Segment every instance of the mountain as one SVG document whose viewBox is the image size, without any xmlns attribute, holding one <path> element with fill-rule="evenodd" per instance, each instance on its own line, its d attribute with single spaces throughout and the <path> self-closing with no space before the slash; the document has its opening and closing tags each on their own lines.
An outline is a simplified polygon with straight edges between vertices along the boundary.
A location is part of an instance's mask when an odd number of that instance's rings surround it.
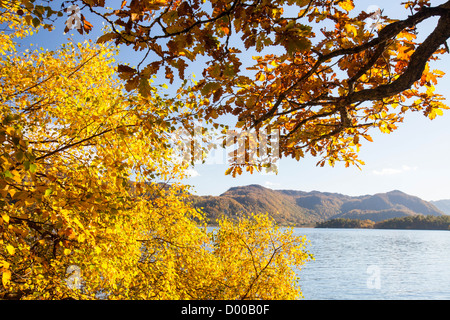
<svg viewBox="0 0 450 320">
<path fill-rule="evenodd" d="M 436 207 L 447 215 L 450 215 L 450 199 L 445 199 L 447 200 L 430 201 L 430 203 L 431 203 L 436 206 Z"/>
<path fill-rule="evenodd" d="M 212 223 L 223 214 L 231 217 L 241 214 L 246 214 L 262 212 L 270 214 L 279 224 L 291 224 L 299 226 L 312 225 L 318 222 L 339 218 L 369 220 L 376 222 L 397 217 L 413 216 L 418 214 L 428 216 L 428 215 L 439 216 L 445 213 L 431 203 L 414 196 L 395 190 L 391 192 L 360 196 L 350 196 L 337 193 L 331 193 L 315 191 L 308 192 L 292 190 L 272 190 L 259 185 L 248 185 L 250 186 L 233 187 L 219 196 L 192 196 L 192 201 L 195 207 L 202 208 Z"/>
<path fill-rule="evenodd" d="M 219 196 L 193 196 L 193 203 L 195 207 L 202 208 L 209 218 L 213 221 L 223 215 L 232 217 L 241 214 L 246 214 L 262 212 L 267 212 L 273 216 L 276 221 L 285 224 L 297 224 L 312 223 L 317 220 L 309 216 L 312 214 L 307 210 L 297 205 L 294 198 L 281 192 L 263 187 L 258 185 L 250 185 L 243 187 L 234 187 Z"/>
</svg>

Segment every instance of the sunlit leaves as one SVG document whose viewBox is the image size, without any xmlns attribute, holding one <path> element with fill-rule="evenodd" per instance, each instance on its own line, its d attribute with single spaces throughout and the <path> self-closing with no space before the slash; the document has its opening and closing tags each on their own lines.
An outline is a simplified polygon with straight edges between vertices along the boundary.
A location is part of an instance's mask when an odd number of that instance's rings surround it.
<svg viewBox="0 0 450 320">
<path fill-rule="evenodd" d="M 2 113 L 0 135 L 2 140 L 1 157 L 1 202 L 2 258 L 3 263 L 1 296 L 17 291 L 29 298 L 61 298 L 69 296 L 95 297 L 96 292 L 116 286 L 118 279 L 126 275 L 128 268 L 135 267 L 138 274 L 140 239 L 144 239 L 143 234 L 149 230 L 148 218 L 168 212 L 168 207 L 184 208 L 185 214 L 173 218 L 186 220 L 185 228 L 197 228 L 188 218 L 198 215 L 183 203 L 181 198 L 158 195 L 161 186 L 145 183 L 152 180 L 149 176 L 165 179 L 183 174 L 183 166 L 177 166 L 179 172 L 171 166 L 171 150 L 167 148 L 166 128 L 163 119 L 167 114 L 155 95 L 151 100 L 137 95 L 123 95 L 124 88 L 115 78 L 110 49 L 85 43 L 74 45 L 66 45 L 54 54 L 41 51 L 3 56 L 0 62 L 0 75 L 2 80 L 1 107 Z M 65 284 L 65 270 L 71 265 L 79 265 L 84 279 L 84 292 L 73 291 Z M 153 207 L 147 198 L 138 199 L 129 178 L 133 170 L 137 171 L 141 194 L 149 193 L 159 198 L 157 207 Z M 125 297 L 130 293 L 111 291 L 110 295 Z M 193 234 L 185 230 L 181 234 Z"/>
<path fill-rule="evenodd" d="M 4 37 L 8 42 L 0 59 L 0 77 L 2 84 L 0 95 L 0 232 L 0 298 L 43 299 L 81 298 L 86 299 L 181 299 L 294 298 L 300 295 L 292 265 L 301 266 L 309 257 L 304 248 L 304 239 L 291 238 L 291 234 L 278 229 L 266 218 L 257 216 L 237 223 L 223 222 L 223 231 L 232 230 L 235 236 L 218 239 L 205 228 L 203 214 L 191 207 L 186 188 L 178 183 L 186 176 L 186 163 L 180 160 L 173 146 L 173 133 L 181 124 L 189 128 L 198 112 L 198 106 L 209 106 L 207 95 L 216 103 L 222 94 L 221 79 L 236 77 L 239 61 L 224 65 L 224 75 L 211 68 L 211 74 L 217 77 L 217 82 L 195 82 L 201 92 L 187 89 L 189 102 L 161 97 L 149 78 L 160 65 L 155 64 L 140 70 L 125 64 L 114 65 L 114 48 L 90 42 L 63 44 L 55 51 L 36 50 L 17 53 L 14 38 L 26 36 L 24 22 L 10 11 L 0 19 L 14 18 L 10 24 L 14 31 Z M 253 246 L 250 257 L 263 267 L 258 269 L 246 262 L 234 261 L 235 253 L 213 249 L 220 247 L 243 251 Z M 206 116 L 212 119 L 218 118 L 220 110 L 209 109 Z M 132 21 L 138 21 L 141 8 L 133 6 L 134 14 Z M 90 6 L 104 6 L 104 1 L 86 1 Z M 165 5 L 164 1 L 150 4 L 154 11 Z M 181 77 L 184 66 L 179 61 L 175 66 Z M 176 76 L 170 67 L 166 74 L 170 81 Z M 251 83 L 250 79 L 239 78 L 243 82 Z M 184 97 L 184 88 L 179 94 Z"/>
<path fill-rule="evenodd" d="M 234 299 L 270 299 L 275 296 L 281 299 L 297 299 L 302 296 L 297 286 L 287 287 L 281 285 L 285 278 L 292 283 L 296 283 L 296 274 L 288 265 L 293 265 L 300 269 L 305 262 L 312 258 L 307 249 L 307 243 L 305 238 L 292 235 L 292 229 L 284 231 L 274 225 L 274 221 L 265 215 L 261 215 L 248 218 L 238 217 L 236 222 L 226 218 L 220 221 L 220 227 L 214 235 L 214 253 L 220 262 L 217 267 L 218 271 L 228 278 L 227 285 L 222 287 L 221 297 L 230 297 Z"/>
<path fill-rule="evenodd" d="M 15 249 L 12 245 L 8 245 L 6 246 L 6 250 L 10 255 L 14 255 L 15 253 Z"/>
</svg>

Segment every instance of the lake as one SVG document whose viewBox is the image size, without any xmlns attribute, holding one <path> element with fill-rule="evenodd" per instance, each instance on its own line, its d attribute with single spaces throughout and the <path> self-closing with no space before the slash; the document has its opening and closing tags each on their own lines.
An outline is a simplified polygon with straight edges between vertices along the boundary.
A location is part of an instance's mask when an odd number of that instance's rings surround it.
<svg viewBox="0 0 450 320">
<path fill-rule="evenodd" d="M 300 283 L 305 300 L 369 300 L 373 299 L 394 300 L 412 300 L 416 299 L 431 300 L 450 299 L 450 231 L 363 229 L 330 229 L 296 228 L 294 232 L 298 235 L 305 235 L 310 242 L 309 251 L 315 256 L 315 260 L 306 263 L 299 273 Z"/>
</svg>

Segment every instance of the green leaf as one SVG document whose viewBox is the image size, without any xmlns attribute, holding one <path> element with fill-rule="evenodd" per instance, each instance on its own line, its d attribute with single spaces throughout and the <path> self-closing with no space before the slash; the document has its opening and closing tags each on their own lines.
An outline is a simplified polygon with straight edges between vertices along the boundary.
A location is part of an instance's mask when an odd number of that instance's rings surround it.
<svg viewBox="0 0 450 320">
<path fill-rule="evenodd" d="M 5 170 L 7 171 L 3 171 L 5 172 L 3 173 L 6 178 L 13 178 L 13 177 L 12 173 L 8 170 Z"/>
<path fill-rule="evenodd" d="M 20 161 L 24 158 L 24 154 L 23 151 L 19 150 L 15 153 L 16 160 L 17 159 L 19 161 Z"/>
<path fill-rule="evenodd" d="M 291 39 L 291 40 L 287 42 L 286 49 L 289 56 L 292 56 L 295 52 L 300 51 L 306 51 L 310 49 L 311 47 L 311 42 L 309 39 L 305 38 L 301 38 L 299 39 Z"/>
<path fill-rule="evenodd" d="M 214 82 L 209 82 L 205 84 L 201 90 L 201 94 L 205 96 L 209 96 L 211 93 L 212 92 L 216 90 L 220 87 L 220 83 Z"/>
<path fill-rule="evenodd" d="M 234 77 L 236 75 L 234 67 L 232 64 L 227 64 L 224 71 L 224 75 L 228 77 Z"/>
<path fill-rule="evenodd" d="M 40 24 L 40 19 L 36 17 L 32 19 L 32 23 L 35 28 L 39 26 Z"/>
<path fill-rule="evenodd" d="M 30 164 L 30 167 L 29 168 L 30 172 L 35 173 L 37 168 L 36 164 Z"/>
<path fill-rule="evenodd" d="M 12 245 L 8 245 L 7 244 L 6 249 L 10 255 L 14 255 L 15 253 L 15 249 Z"/>
</svg>

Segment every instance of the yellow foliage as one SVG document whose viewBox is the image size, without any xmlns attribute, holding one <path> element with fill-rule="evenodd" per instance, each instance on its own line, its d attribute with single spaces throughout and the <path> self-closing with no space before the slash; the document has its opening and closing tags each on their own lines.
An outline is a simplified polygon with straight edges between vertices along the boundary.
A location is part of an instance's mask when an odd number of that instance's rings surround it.
<svg viewBox="0 0 450 320">
<path fill-rule="evenodd" d="M 298 275 L 294 270 L 300 270 L 303 264 L 312 257 L 306 250 L 306 238 L 293 236 L 292 229 L 283 230 L 274 225 L 273 220 L 266 215 L 256 215 L 248 218 L 240 218 L 236 221 L 225 219 L 220 222 L 218 230 L 214 236 L 215 242 L 214 254 L 219 261 L 217 269 L 222 273 L 218 279 L 222 279 L 226 274 L 227 280 L 221 289 L 221 299 L 274 299 L 297 299 L 302 297 L 299 286 L 286 286 L 285 283 L 297 283 Z"/>
<path fill-rule="evenodd" d="M 153 87 L 145 97 L 134 91 L 128 93 L 118 78 L 113 65 L 114 50 L 104 45 L 95 45 L 90 42 L 63 45 L 58 51 L 16 52 L 13 39 L 23 33 L 23 24 L 12 8 L 8 14 L 16 19 L 11 25 L 15 31 L 3 36 L 11 40 L 0 58 L 0 77 L 2 84 L 0 95 L 0 214 L 1 274 L 0 299 L 13 295 L 26 299 L 61 299 L 65 298 L 96 299 L 174 299 L 295 298 L 300 294 L 291 265 L 300 266 L 308 256 L 303 251 L 303 239 L 294 239 L 290 233 L 279 230 L 265 217 L 257 217 L 234 224 L 225 220 L 217 236 L 204 227 L 203 215 L 192 208 L 186 200 L 186 189 L 179 183 L 185 174 L 185 167 L 176 163 L 170 140 L 171 102 L 161 98 Z M 176 182 L 170 185 L 161 183 L 169 180 Z M 4 23 L 6 14 L 0 17 Z"/>
<path fill-rule="evenodd" d="M 232 115 L 238 118 L 235 127 L 252 130 L 267 127 L 280 132 L 280 142 L 277 156 L 301 159 L 308 154 L 321 157 L 320 164 L 340 162 L 362 164 L 357 151 L 360 146 L 352 142 L 357 137 L 368 136 L 368 131 L 377 128 L 387 133 L 395 130 L 395 122 L 401 122 L 406 111 L 424 111 L 425 115 L 433 119 L 447 108 L 442 104 L 443 98 L 434 92 L 434 87 L 444 72 L 424 68 L 424 64 L 438 59 L 438 55 L 446 52 L 445 45 L 448 19 L 442 19 L 430 29 L 419 31 L 415 26 L 437 16 L 444 17 L 446 10 L 443 6 L 432 6 L 429 0 L 406 1 L 405 7 L 412 11 L 404 21 L 390 18 L 381 10 L 367 12 L 360 8 L 356 13 L 355 0 L 317 1 L 300 0 L 260 1 L 255 0 L 230 2 L 200 0 L 161 2 L 155 7 L 146 0 L 125 1 L 107 6 L 106 1 L 71 1 L 73 5 L 80 4 L 80 11 L 97 16 L 109 25 L 110 29 L 97 40 L 102 43 L 112 42 L 116 45 L 124 45 L 137 52 L 146 52 L 137 69 L 119 64 L 119 77 L 126 81 L 125 89 L 131 91 L 138 89 L 143 96 L 152 92 L 147 80 L 162 71 L 172 85 L 177 77 L 184 84 L 177 88 L 177 99 L 186 99 L 185 106 L 197 105 L 196 116 L 212 126 L 218 126 L 222 115 Z M 190 82 L 185 70 L 199 68 L 203 79 Z M 380 103 L 398 112 L 393 119 L 380 114 Z M 247 64 L 249 50 L 256 50 L 261 56 L 253 56 L 254 63 Z M 235 162 L 227 173 L 234 175 L 243 172 Z M 83 22 L 85 31 L 95 26 Z M 245 70 L 255 71 L 249 78 Z M 246 168 L 250 173 L 253 167 L 249 163 Z M 21 1 L 31 6 L 30 0 Z"/>
</svg>

